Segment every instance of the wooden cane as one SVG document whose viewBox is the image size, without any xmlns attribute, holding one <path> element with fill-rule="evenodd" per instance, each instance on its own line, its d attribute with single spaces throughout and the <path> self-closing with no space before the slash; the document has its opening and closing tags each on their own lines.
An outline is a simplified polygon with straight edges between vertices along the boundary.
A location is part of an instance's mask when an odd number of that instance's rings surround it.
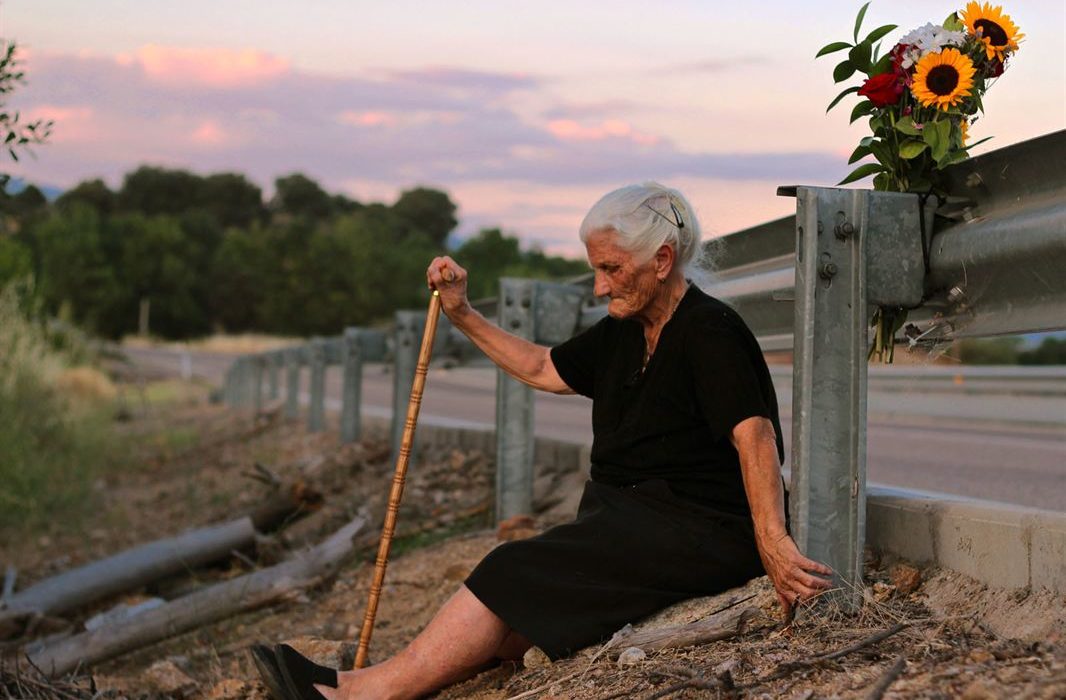
<svg viewBox="0 0 1066 700">
<path fill-rule="evenodd" d="M 424 333 L 418 358 L 403 432 L 376 561 L 374 576 L 370 591 L 354 664 L 354 668 L 362 668 L 366 666 L 370 641 L 387 566 L 388 558 L 403 490 L 426 378 L 441 307 L 439 292 L 434 290 L 430 299 Z M 453 280 L 453 274 L 446 268 L 442 273 L 447 283 Z"/>
</svg>

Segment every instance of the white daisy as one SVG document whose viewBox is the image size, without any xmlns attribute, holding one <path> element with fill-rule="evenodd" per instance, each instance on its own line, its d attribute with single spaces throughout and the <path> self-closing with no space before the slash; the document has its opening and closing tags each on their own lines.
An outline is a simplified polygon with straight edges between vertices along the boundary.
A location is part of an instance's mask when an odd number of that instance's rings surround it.
<svg viewBox="0 0 1066 700">
<path fill-rule="evenodd" d="M 927 23 L 926 25 L 916 28 L 901 38 L 899 43 L 910 45 L 904 53 L 901 65 L 904 69 L 908 69 L 919 61 L 922 57 L 931 52 L 940 52 L 944 47 L 951 46 L 958 47 L 963 45 L 966 37 L 964 32 L 947 30 L 943 26 Z"/>
</svg>

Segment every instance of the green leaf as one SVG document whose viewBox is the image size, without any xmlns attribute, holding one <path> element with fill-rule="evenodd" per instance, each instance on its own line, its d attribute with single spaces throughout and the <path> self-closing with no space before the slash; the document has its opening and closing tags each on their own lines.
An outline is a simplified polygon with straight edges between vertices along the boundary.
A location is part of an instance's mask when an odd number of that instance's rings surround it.
<svg viewBox="0 0 1066 700">
<path fill-rule="evenodd" d="M 919 155 L 928 147 L 925 142 L 917 139 L 907 139 L 900 145 L 899 152 L 900 157 L 907 160 L 913 159 Z"/>
<path fill-rule="evenodd" d="M 955 150 L 946 154 L 937 161 L 937 168 L 943 168 L 953 164 L 965 160 L 970 157 L 967 152 L 963 150 Z"/>
<path fill-rule="evenodd" d="M 890 188 L 890 178 L 887 172 L 882 172 L 875 176 L 873 180 L 873 186 L 876 191 L 888 191 Z M 875 325 L 877 319 L 873 319 L 871 322 L 871 327 Z"/>
<path fill-rule="evenodd" d="M 897 121 L 895 127 L 896 130 L 904 134 L 912 136 L 919 136 L 923 133 L 916 126 L 912 117 L 906 116 Z"/>
<path fill-rule="evenodd" d="M 854 40 L 858 43 L 858 37 L 859 31 L 870 2 L 863 5 L 858 14 L 855 22 L 854 31 Z"/>
<path fill-rule="evenodd" d="M 957 12 L 952 12 L 945 20 L 942 26 L 951 31 L 962 31 L 965 27 L 959 18 Z"/>
<path fill-rule="evenodd" d="M 932 184 L 929 180 L 921 177 L 912 178 L 909 184 L 909 191 L 914 192 L 927 192 L 931 188 Z"/>
<path fill-rule="evenodd" d="M 884 128 L 885 124 L 883 117 L 879 115 L 876 115 L 869 120 L 869 128 L 875 135 L 879 135 L 880 130 Z"/>
<path fill-rule="evenodd" d="M 892 62 L 891 52 L 876 60 L 870 67 L 868 73 L 870 77 L 888 72 L 891 68 Z"/>
<path fill-rule="evenodd" d="M 871 113 L 875 108 L 872 102 L 868 100 L 863 100 L 856 105 L 853 110 L 850 117 L 849 123 L 853 123 L 858 119 Z"/>
<path fill-rule="evenodd" d="M 988 136 L 966 146 L 962 150 L 968 151 L 973 148 L 993 138 L 992 136 Z"/>
<path fill-rule="evenodd" d="M 860 166 L 854 170 L 846 177 L 836 184 L 838 186 L 850 183 L 880 172 L 885 172 L 884 166 L 878 163 L 869 163 Z"/>
<path fill-rule="evenodd" d="M 838 83 L 848 79 L 853 75 L 856 69 L 854 65 L 848 59 L 838 64 L 834 69 L 833 74 L 834 82 Z"/>
<path fill-rule="evenodd" d="M 864 72 L 868 71 L 870 64 L 872 45 L 865 42 L 860 42 L 853 47 L 849 52 L 848 56 L 850 62 L 854 65 L 856 69 Z"/>
<path fill-rule="evenodd" d="M 927 122 L 922 131 L 922 138 L 929 147 L 931 156 L 938 162 L 946 155 L 950 146 L 950 136 L 951 122 L 948 120 Z"/>
<path fill-rule="evenodd" d="M 872 44 L 880 39 L 893 30 L 897 28 L 898 25 L 893 25 L 884 25 L 874 30 L 864 39 L 864 43 L 868 43 Z"/>
<path fill-rule="evenodd" d="M 896 159 L 895 151 L 891 147 L 885 140 L 872 142 L 869 148 L 876 159 L 887 168 L 891 168 Z"/>
<path fill-rule="evenodd" d="M 821 48 L 816 55 L 815 58 L 849 48 L 853 45 L 846 42 L 833 42 Z"/>
<path fill-rule="evenodd" d="M 858 145 L 852 153 L 847 163 L 850 165 L 858 161 L 867 156 L 872 154 L 872 152 L 868 146 Z"/>
<path fill-rule="evenodd" d="M 829 105 L 826 110 L 827 113 L 843 99 L 848 94 L 857 92 L 862 87 L 858 86 L 854 86 L 846 89 L 833 99 L 833 100 Z"/>
<path fill-rule="evenodd" d="M 875 141 L 875 137 L 871 136 L 865 136 L 860 141 L 860 146 L 868 147 Z"/>
</svg>

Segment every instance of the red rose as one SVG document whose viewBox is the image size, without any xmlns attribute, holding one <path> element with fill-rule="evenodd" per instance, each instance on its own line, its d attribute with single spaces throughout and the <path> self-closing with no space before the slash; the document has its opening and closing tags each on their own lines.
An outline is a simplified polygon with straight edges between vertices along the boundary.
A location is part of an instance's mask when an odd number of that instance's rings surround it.
<svg viewBox="0 0 1066 700">
<path fill-rule="evenodd" d="M 904 72 L 901 67 L 902 60 L 903 60 L 905 51 L 911 46 L 907 44 L 896 44 L 891 51 L 893 71 L 900 74 Z"/>
<path fill-rule="evenodd" d="M 877 75 L 870 78 L 865 82 L 858 92 L 860 96 L 867 97 L 878 108 L 897 103 L 902 90 L 899 80 L 899 76 L 890 72 Z"/>
</svg>

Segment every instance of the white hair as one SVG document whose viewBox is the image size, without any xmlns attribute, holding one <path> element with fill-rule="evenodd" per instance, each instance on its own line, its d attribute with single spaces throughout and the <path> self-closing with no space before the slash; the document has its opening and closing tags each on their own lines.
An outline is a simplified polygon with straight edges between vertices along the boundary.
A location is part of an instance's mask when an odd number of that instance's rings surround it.
<svg viewBox="0 0 1066 700">
<path fill-rule="evenodd" d="M 611 230 L 617 233 L 619 246 L 630 252 L 643 262 L 651 258 L 663 244 L 670 245 L 674 250 L 678 267 L 687 275 L 694 272 L 698 277 L 701 264 L 701 229 L 692 207 L 684 196 L 677 190 L 650 181 L 637 185 L 631 185 L 609 192 L 593 205 L 580 226 L 579 233 L 582 242 L 587 243 L 588 236 L 595 231 Z"/>
</svg>

